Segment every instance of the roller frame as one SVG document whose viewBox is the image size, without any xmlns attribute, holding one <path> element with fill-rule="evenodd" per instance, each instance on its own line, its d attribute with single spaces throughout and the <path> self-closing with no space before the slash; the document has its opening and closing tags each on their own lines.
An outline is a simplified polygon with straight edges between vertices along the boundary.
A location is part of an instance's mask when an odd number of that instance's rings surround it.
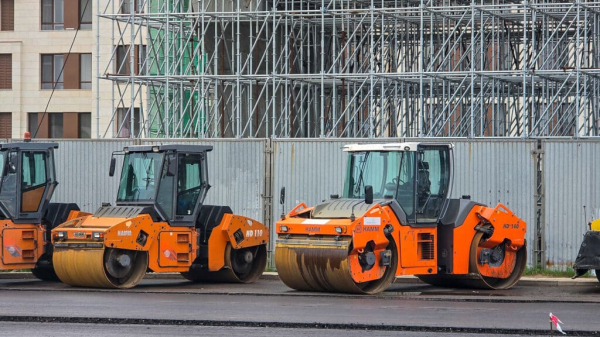
<svg viewBox="0 0 600 337">
<path fill-rule="evenodd" d="M 144 252 L 148 255 L 147 268 L 155 272 L 173 272 L 188 273 L 198 253 L 199 233 L 195 227 L 173 227 L 165 222 L 153 222 L 149 214 L 141 214 L 133 218 L 96 218 L 90 215 L 70 220 L 53 230 L 53 239 L 55 247 L 63 256 L 65 249 L 78 250 L 83 254 L 87 251 L 94 255 L 96 249 L 119 249 Z M 209 272 L 215 272 L 207 277 L 215 281 L 253 283 L 262 273 L 266 265 L 266 246 L 269 236 L 269 229 L 261 223 L 243 216 L 226 214 L 220 224 L 213 230 L 209 239 Z M 241 278 L 234 273 L 230 276 L 227 272 L 231 270 L 231 263 L 228 259 L 232 250 L 243 249 L 249 247 L 257 247 L 261 253 L 257 255 L 257 269 L 249 277 Z M 116 285 L 108 281 L 90 281 L 86 284 L 79 280 L 74 281 L 63 271 L 59 276 L 65 283 L 82 286 L 125 288 L 135 286 L 141 279 L 125 286 Z M 94 242 L 92 237 L 95 232 L 103 232 L 103 240 Z M 99 278 L 107 278 L 107 273 L 98 271 L 91 274 Z M 143 243 L 136 240 L 142 231 L 148 235 Z M 58 232 L 66 232 L 67 240 L 57 240 Z M 240 243 L 236 238 L 237 231 L 242 231 L 244 238 Z M 54 261 L 60 266 L 65 260 L 59 257 Z M 80 268 L 87 269 L 86 262 L 81 262 Z M 85 245 L 95 245 L 86 251 Z M 84 255 L 80 261 L 87 260 Z M 223 270 L 227 271 L 219 274 Z"/>
<path fill-rule="evenodd" d="M 522 274 L 526 264 L 526 242 L 524 238 L 526 224 L 503 205 L 499 204 L 494 208 L 482 206 L 475 207 L 466 218 L 463 224 L 455 229 L 456 264 L 455 275 L 437 275 L 437 227 L 413 227 L 400 225 L 390 208 L 376 204 L 363 215 L 352 222 L 348 219 L 308 219 L 297 215 L 310 214 L 312 209 L 301 203 L 276 225 L 279 237 L 277 241 L 275 259 L 278 270 L 284 270 L 283 282 L 296 290 L 317 291 L 362 292 L 352 288 L 357 285 L 378 279 L 383 274 L 379 272 L 361 271 L 356 256 L 369 242 L 375 242 L 377 253 L 389 242 L 388 237 L 400 243 L 396 254 L 401 256 L 395 275 L 416 275 L 439 285 L 451 279 L 456 280 L 464 286 L 493 289 L 506 289 L 514 286 Z M 343 273 L 350 273 L 353 282 L 343 281 L 336 285 L 328 285 L 318 284 L 307 275 L 316 271 L 310 273 L 303 254 L 311 254 L 306 249 L 322 249 L 318 254 L 325 261 L 332 259 L 339 262 L 346 248 L 345 258 L 349 261 L 348 266 L 342 265 L 338 268 Z M 418 260 L 413 261 L 405 260 L 418 247 L 409 248 L 409 243 L 417 241 L 407 241 L 406 237 L 415 237 L 421 233 L 429 233 L 433 238 L 434 258 L 428 261 Z M 483 249 L 493 248 L 503 244 L 506 260 L 500 265 L 505 269 L 493 267 L 489 265 L 472 265 Z M 380 230 L 370 235 L 363 233 L 364 218 L 376 216 L 381 218 Z M 485 230 L 478 227 L 494 228 L 490 235 L 484 237 Z M 393 230 L 387 237 L 383 230 L 389 224 Z M 336 279 L 336 276 L 326 276 L 325 279 Z M 342 233 L 336 232 L 336 228 L 342 228 Z M 329 250 L 331 255 L 321 255 Z M 297 267 L 289 267 L 294 264 L 303 266 Z M 465 237 L 471 239 L 465 243 Z"/>
</svg>

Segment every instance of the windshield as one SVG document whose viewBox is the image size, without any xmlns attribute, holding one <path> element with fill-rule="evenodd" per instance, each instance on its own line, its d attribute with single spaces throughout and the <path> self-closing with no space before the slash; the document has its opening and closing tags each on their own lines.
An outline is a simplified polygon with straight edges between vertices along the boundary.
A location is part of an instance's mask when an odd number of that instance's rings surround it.
<svg viewBox="0 0 600 337">
<path fill-rule="evenodd" d="M 348 162 L 344 192 L 344 197 L 359 199 L 364 198 L 364 187 L 370 184 L 373 188 L 374 198 L 380 199 L 388 196 L 397 200 L 407 214 L 412 214 L 414 206 L 414 164 L 415 152 L 382 152 L 354 152 L 350 153 Z"/>
<path fill-rule="evenodd" d="M 129 153 L 125 155 L 117 199 L 117 201 L 155 201 L 157 186 L 156 174 L 161 172 L 161 167 L 164 155 L 161 153 Z"/>
</svg>

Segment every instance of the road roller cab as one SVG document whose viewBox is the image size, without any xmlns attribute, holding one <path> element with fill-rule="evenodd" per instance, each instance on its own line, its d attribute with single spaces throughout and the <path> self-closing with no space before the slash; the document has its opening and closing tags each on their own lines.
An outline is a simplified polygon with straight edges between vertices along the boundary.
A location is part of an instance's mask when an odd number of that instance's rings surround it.
<svg viewBox="0 0 600 337">
<path fill-rule="evenodd" d="M 526 264 L 525 234 L 526 224 L 502 204 L 490 208 L 465 198 L 451 199 L 453 160 L 451 144 L 416 143 L 390 143 L 386 144 L 353 144 L 343 147 L 349 155 L 342 199 L 334 194 L 330 200 L 311 208 L 302 202 L 276 224 L 277 239 L 275 254 L 276 267 L 282 281 L 292 288 L 300 290 L 363 293 L 376 293 L 384 290 L 400 275 L 416 275 L 426 282 L 438 285 L 472 286 L 504 289 L 513 286 L 521 276 Z"/>
<path fill-rule="evenodd" d="M 80 215 L 78 205 L 70 203 L 49 203 L 58 183 L 55 174 L 54 149 L 58 148 L 58 143 L 32 143 L 26 134 L 26 140 L 22 142 L 0 144 L 0 225 L 2 229 L 0 233 L 0 240 L 2 247 L 0 270 L 15 269 L 31 269 L 35 277 L 44 280 L 57 280 L 51 263 L 52 249 L 49 230 L 68 219 Z"/>
<path fill-rule="evenodd" d="M 116 163 L 116 155 L 123 155 L 123 164 L 115 207 L 105 203 L 92 215 L 71 220 L 54 229 L 52 237 L 55 249 L 54 262 L 58 276 L 63 282 L 76 286 L 128 288 L 139 283 L 148 270 L 155 272 L 179 272 L 192 281 L 217 281 L 254 282 L 262 273 L 266 265 L 266 245 L 268 241 L 268 229 L 258 221 L 234 214 L 228 206 L 211 206 L 202 204 L 209 189 L 207 153 L 213 150 L 211 146 L 184 145 L 157 145 L 153 146 L 130 146 L 112 156 L 109 175 L 113 175 Z"/>
</svg>

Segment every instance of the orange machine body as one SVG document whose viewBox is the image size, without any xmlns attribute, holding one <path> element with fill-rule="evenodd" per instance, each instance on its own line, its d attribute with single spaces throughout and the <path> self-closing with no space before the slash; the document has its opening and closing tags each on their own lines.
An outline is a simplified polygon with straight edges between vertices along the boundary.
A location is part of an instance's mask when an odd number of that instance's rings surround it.
<svg viewBox="0 0 600 337">
<path fill-rule="evenodd" d="M 367 245 L 371 245 L 377 261 L 385 251 L 389 243 L 388 237 L 393 238 L 399 259 L 397 268 L 395 272 L 396 276 L 405 275 L 438 274 L 437 246 L 438 234 L 437 226 L 417 227 L 402 225 L 390 207 L 374 204 L 366 213 L 352 221 L 346 218 L 338 219 L 311 219 L 306 217 L 313 211 L 314 207 L 309 208 L 302 202 L 276 224 L 277 235 L 299 235 L 313 237 L 324 236 L 351 237 L 353 244 L 348 256 L 353 280 L 358 283 L 381 279 L 386 267 L 376 263 L 369 271 L 362 271 L 358 259 L 358 254 L 363 252 Z M 507 253 L 506 259 L 513 260 L 503 264 L 501 268 L 496 268 L 486 265 L 480 267 L 480 271 L 483 276 L 498 277 L 503 278 L 508 276 L 514 267 L 516 253 L 525 243 L 526 224 L 507 208 L 500 204 L 493 208 L 482 206 L 474 207 L 461 225 L 457 226 L 453 238 L 453 252 L 454 268 L 450 274 L 464 275 L 469 273 L 470 250 L 473 239 L 478 232 L 477 226 L 493 226 L 494 232 L 478 249 L 477 254 L 484 248 L 493 248 L 504 242 Z"/>
<path fill-rule="evenodd" d="M 70 248 L 91 249 L 104 247 L 147 252 L 149 257 L 148 266 L 153 272 L 187 272 L 195 259 L 199 248 L 198 239 L 200 233 L 197 228 L 184 226 L 177 227 L 171 226 L 166 222 L 154 222 L 149 214 L 141 214 L 130 218 L 96 217 L 89 215 L 71 220 L 62 224 L 53 230 L 52 242 L 56 248 Z M 262 224 L 249 218 L 238 215 L 226 214 L 219 225 L 212 232 L 209 239 L 208 255 L 209 261 L 209 271 L 218 271 L 225 265 L 224 253 L 228 243 L 235 249 L 238 249 L 267 243 L 269 234 L 268 229 Z M 244 240 L 236 240 L 235 233 L 239 231 L 244 232 Z"/>
<path fill-rule="evenodd" d="M 57 186 L 54 156 L 54 150 L 58 148 L 58 143 L 32 142 L 27 132 L 23 142 L 0 143 L 0 270 L 15 269 L 29 269 L 36 278 L 44 280 L 57 280 L 52 263 L 53 249 L 51 245 L 50 230 L 67 219 L 80 215 L 79 208 L 75 203 L 54 203 L 50 202 Z"/>
<path fill-rule="evenodd" d="M 349 153 L 342 199 L 337 194 L 310 209 L 303 202 L 276 223 L 277 240 L 275 254 L 275 263 L 281 280 L 290 287 L 297 290 L 342 292 L 374 294 L 385 290 L 399 275 L 415 275 L 426 283 L 442 286 L 454 285 L 495 289 L 508 289 L 518 282 L 526 266 L 527 256 L 525 237 L 526 223 L 501 203 L 492 208 L 470 200 L 470 196 L 465 195 L 459 199 L 450 197 L 452 182 L 453 160 L 452 143 L 369 143 L 345 145 L 343 150 Z M 281 191 L 280 204 L 285 203 L 285 189 Z"/>
<path fill-rule="evenodd" d="M 46 228 L 45 224 L 16 224 L 9 220 L 0 220 L 0 238 L 2 252 L 0 260 L 0 270 L 25 269 L 33 269 L 41 256 L 45 253 L 46 242 Z M 67 220 L 90 214 L 81 211 L 70 211 Z"/>
<path fill-rule="evenodd" d="M 0 264 L 0 269 L 4 270 L 11 269 L 30 269 L 34 268 L 37 261 L 44 252 L 45 236 L 44 238 L 45 228 L 42 224 L 22 224 L 16 225 L 8 220 L 1 220 L 0 225 L 2 229 L 0 233 L 0 241 L 2 244 L 2 252 Z"/>
</svg>

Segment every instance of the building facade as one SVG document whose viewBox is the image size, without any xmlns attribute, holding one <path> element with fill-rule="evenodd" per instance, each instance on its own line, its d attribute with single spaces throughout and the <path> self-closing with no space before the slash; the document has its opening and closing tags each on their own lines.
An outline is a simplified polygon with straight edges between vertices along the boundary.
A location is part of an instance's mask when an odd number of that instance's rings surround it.
<svg viewBox="0 0 600 337">
<path fill-rule="evenodd" d="M 128 53 L 122 48 L 113 47 L 109 34 L 105 33 L 113 27 L 111 21 L 98 20 L 98 9 L 106 6 L 108 1 L 84 0 L 0 0 L 0 138 L 21 138 L 27 130 L 35 138 L 95 138 L 130 137 L 125 128 L 120 131 L 103 132 L 112 119 L 112 83 L 98 79 L 104 74 L 126 72 L 130 68 L 114 69 L 110 59 L 118 57 L 112 52 L 118 50 L 122 58 Z M 112 65 L 110 69 L 103 69 L 108 64 Z M 124 120 L 123 115 L 113 116 Z"/>
</svg>

